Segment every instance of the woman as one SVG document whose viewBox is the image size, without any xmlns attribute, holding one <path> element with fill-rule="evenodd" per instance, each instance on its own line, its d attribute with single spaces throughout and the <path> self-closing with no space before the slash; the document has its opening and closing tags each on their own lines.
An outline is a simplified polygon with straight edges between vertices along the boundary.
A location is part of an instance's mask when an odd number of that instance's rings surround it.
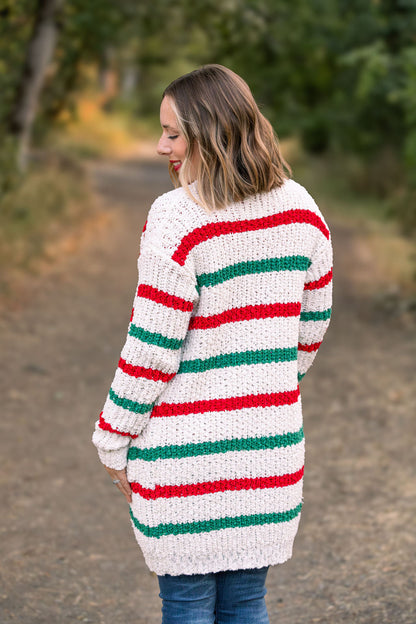
<svg viewBox="0 0 416 624">
<path fill-rule="evenodd" d="M 162 134 L 157 152 L 169 160 L 170 173 L 178 188 L 159 197 L 151 207 L 142 236 L 138 263 L 139 280 L 128 334 L 114 379 L 93 436 L 102 463 L 130 504 L 132 526 L 149 568 L 158 575 L 163 606 L 163 624 L 229 622 L 257 624 L 268 622 L 264 586 L 268 567 L 289 560 L 300 517 L 304 455 L 301 403 L 298 383 L 312 363 L 329 322 L 331 303 L 332 257 L 329 230 L 315 202 L 302 187 L 290 179 L 270 123 L 261 114 L 245 81 L 221 65 L 208 65 L 175 80 L 164 92 L 161 107 Z"/>
</svg>

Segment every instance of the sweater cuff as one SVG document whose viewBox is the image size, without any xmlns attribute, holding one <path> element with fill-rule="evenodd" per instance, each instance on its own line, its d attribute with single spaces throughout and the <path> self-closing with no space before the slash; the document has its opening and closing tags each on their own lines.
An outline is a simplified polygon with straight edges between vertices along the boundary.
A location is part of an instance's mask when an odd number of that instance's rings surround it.
<svg viewBox="0 0 416 624">
<path fill-rule="evenodd" d="M 113 469 L 118 470 L 122 470 L 126 467 L 127 463 L 127 459 L 128 447 L 124 447 L 116 450 L 111 450 L 107 451 L 98 448 L 98 454 L 101 462 L 106 466 Z"/>
</svg>

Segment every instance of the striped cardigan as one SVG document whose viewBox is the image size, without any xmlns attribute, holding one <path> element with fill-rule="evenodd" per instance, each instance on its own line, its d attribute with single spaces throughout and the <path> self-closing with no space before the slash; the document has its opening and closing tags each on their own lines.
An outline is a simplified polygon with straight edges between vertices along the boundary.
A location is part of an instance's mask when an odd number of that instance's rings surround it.
<svg viewBox="0 0 416 624">
<path fill-rule="evenodd" d="M 138 262 L 139 280 L 127 336 L 115 376 L 92 438 L 102 462 L 111 468 L 126 469 L 133 493 L 130 515 L 134 531 L 149 568 L 159 574 L 189 574 L 258 567 L 281 563 L 290 558 L 301 512 L 304 456 L 304 440 L 299 382 L 312 363 L 328 325 L 331 312 L 332 276 L 332 250 L 329 230 L 315 202 L 300 184 L 288 179 L 282 187 L 209 214 L 189 199 L 182 187 L 162 195 L 152 204 L 142 236 Z"/>
</svg>

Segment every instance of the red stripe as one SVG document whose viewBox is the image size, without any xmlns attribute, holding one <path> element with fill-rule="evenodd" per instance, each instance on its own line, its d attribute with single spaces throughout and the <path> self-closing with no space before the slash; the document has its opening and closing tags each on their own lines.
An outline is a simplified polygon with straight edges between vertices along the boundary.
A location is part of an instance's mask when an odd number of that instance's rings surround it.
<svg viewBox="0 0 416 624">
<path fill-rule="evenodd" d="M 253 394 L 236 397 L 202 400 L 193 402 L 177 403 L 162 403 L 154 407 L 150 417 L 164 417 L 182 415 L 196 413 L 228 411 L 236 410 L 245 408 L 287 405 L 295 403 L 299 397 L 299 386 L 295 390 L 276 393 Z"/>
<path fill-rule="evenodd" d="M 99 422 L 99 427 L 103 430 L 118 434 L 122 436 L 127 436 L 133 439 L 137 438 L 138 434 L 135 435 L 128 432 L 126 432 L 120 431 L 114 428 L 108 423 L 106 422 L 102 416 L 103 411 L 100 413 Z"/>
<path fill-rule="evenodd" d="M 176 373 L 164 373 L 158 370 L 135 365 L 128 363 L 122 358 L 120 358 L 118 365 L 121 370 L 130 376 L 138 378 L 139 377 L 143 377 L 155 381 L 159 381 L 168 382 L 174 377 Z"/>
<path fill-rule="evenodd" d="M 329 283 L 331 282 L 333 275 L 332 267 L 331 269 L 328 273 L 323 276 L 318 280 L 309 282 L 304 284 L 304 290 L 312 290 L 321 288 L 325 286 Z"/>
<path fill-rule="evenodd" d="M 273 317 L 280 317 L 299 316 L 301 309 L 301 302 L 290 302 L 288 303 L 283 303 L 252 305 L 239 308 L 233 308 L 217 314 L 206 317 L 200 316 L 191 317 L 189 325 L 189 329 L 201 329 L 214 328 L 226 323 L 255 319 L 261 319 Z"/>
<path fill-rule="evenodd" d="M 164 498 L 183 497 L 215 493 L 218 492 L 285 487 L 293 485 L 302 479 L 304 472 L 304 467 L 294 473 L 276 476 L 250 478 L 226 479 L 209 482 L 203 482 L 195 484 L 175 485 L 168 485 L 164 486 L 156 485 L 154 489 L 149 488 L 145 488 L 136 482 L 130 483 L 132 491 L 137 494 L 148 500 L 154 500 L 158 498 Z"/>
<path fill-rule="evenodd" d="M 317 351 L 319 348 L 321 344 L 321 342 L 316 342 L 318 343 L 308 344 L 303 344 L 299 343 L 298 346 L 298 350 L 303 351 L 310 352 Z"/>
<path fill-rule="evenodd" d="M 144 233 L 146 229 L 147 225 L 147 220 L 146 220 L 143 228 L 142 233 Z"/>
<path fill-rule="evenodd" d="M 252 231 L 283 225 L 298 223 L 307 223 L 317 227 L 329 240 L 329 230 L 318 215 L 309 210 L 303 209 L 293 209 L 264 217 L 244 220 L 209 223 L 193 230 L 183 237 L 179 246 L 171 257 L 180 265 L 184 265 L 188 254 L 192 248 L 202 242 L 214 237 L 232 233 L 236 233 Z"/>
<path fill-rule="evenodd" d="M 146 298 L 158 303 L 164 304 L 164 306 L 185 311 L 192 311 L 193 307 L 193 303 L 179 297 L 170 294 L 146 284 L 140 284 L 137 291 L 137 296 Z"/>
<path fill-rule="evenodd" d="M 134 308 L 133 306 L 130 318 L 130 323 L 132 322 L 134 314 Z"/>
</svg>

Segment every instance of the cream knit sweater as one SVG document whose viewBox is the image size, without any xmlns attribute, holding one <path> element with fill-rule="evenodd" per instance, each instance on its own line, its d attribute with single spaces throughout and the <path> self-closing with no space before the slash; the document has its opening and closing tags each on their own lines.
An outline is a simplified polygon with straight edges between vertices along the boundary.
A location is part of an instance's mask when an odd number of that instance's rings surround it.
<svg viewBox="0 0 416 624">
<path fill-rule="evenodd" d="M 138 262 L 139 280 L 126 342 L 103 411 L 97 421 L 93 439 L 103 464 L 120 470 L 125 467 L 134 493 L 130 513 L 135 534 L 150 569 L 160 574 L 192 574 L 279 564 L 290 558 L 301 512 L 304 453 L 301 402 L 298 383 L 312 363 L 328 325 L 331 312 L 332 276 L 332 253 L 329 230 L 315 202 L 300 184 L 288 179 L 282 187 L 209 214 L 189 199 L 182 187 L 162 195 L 152 205 L 143 234 Z"/>
</svg>

